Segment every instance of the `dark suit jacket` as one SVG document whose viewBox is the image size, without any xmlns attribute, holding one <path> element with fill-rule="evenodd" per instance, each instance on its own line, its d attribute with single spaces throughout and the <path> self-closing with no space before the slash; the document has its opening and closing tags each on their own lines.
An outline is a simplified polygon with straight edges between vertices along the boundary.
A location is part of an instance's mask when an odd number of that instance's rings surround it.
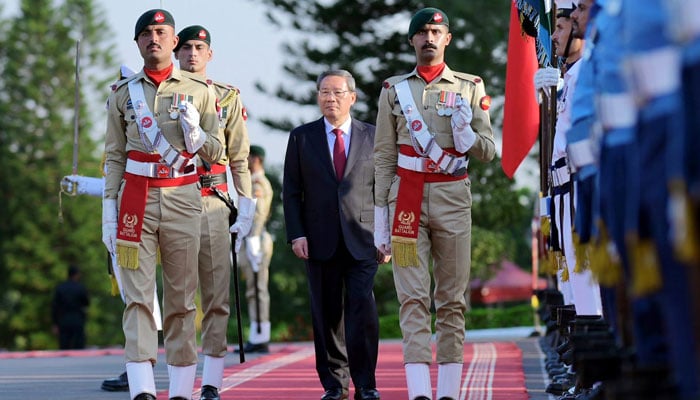
<svg viewBox="0 0 700 400">
<path fill-rule="evenodd" d="M 283 202 L 288 242 L 305 235 L 308 241 L 310 259 L 323 261 L 329 259 L 335 252 L 341 233 L 347 247 L 355 259 L 362 260 L 377 257 L 373 239 L 374 219 L 374 203 L 373 199 L 374 173 L 373 151 L 375 126 L 353 119 L 349 151 L 343 180 L 337 180 L 329 149 L 323 118 L 296 128 L 290 132 L 284 166 L 283 191 Z"/>
</svg>

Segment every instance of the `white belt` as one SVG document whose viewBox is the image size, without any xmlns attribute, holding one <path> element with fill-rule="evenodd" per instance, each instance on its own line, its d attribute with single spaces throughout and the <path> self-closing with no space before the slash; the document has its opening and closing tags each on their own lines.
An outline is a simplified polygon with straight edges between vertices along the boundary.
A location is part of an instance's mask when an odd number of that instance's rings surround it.
<svg viewBox="0 0 700 400">
<path fill-rule="evenodd" d="M 545 197 L 541 197 L 540 199 L 539 206 L 539 216 L 541 217 L 545 217 L 550 215 L 550 209 L 551 199 L 550 195 Z"/>
<path fill-rule="evenodd" d="M 423 157 L 415 157 L 406 155 L 399 153 L 398 158 L 397 165 L 402 168 L 417 172 L 432 173 L 441 173 L 441 167 L 439 166 L 429 158 Z M 466 170 L 468 163 L 468 158 L 465 156 L 459 156 L 449 155 L 453 158 L 450 163 L 464 164 L 464 169 Z"/>
<path fill-rule="evenodd" d="M 156 162 L 143 162 L 130 159 L 127 159 L 125 171 L 132 174 L 152 178 L 176 178 L 190 175 L 197 174 L 197 170 L 194 167 L 194 162 L 192 161 L 187 165 L 192 165 L 193 168 L 185 168 L 189 172 L 180 172 L 177 170 L 164 164 Z"/>
<path fill-rule="evenodd" d="M 633 55 L 629 61 L 629 65 L 637 92 L 641 95 L 643 100 L 671 93 L 680 87 L 680 80 L 681 58 L 680 52 L 674 47 L 669 46 Z"/>
<path fill-rule="evenodd" d="M 670 14 L 674 16 L 675 22 L 667 25 L 674 38 L 681 42 L 685 42 L 694 38 L 700 35 L 700 2 L 693 0 L 670 0 L 666 2 L 671 8 Z"/>
<path fill-rule="evenodd" d="M 592 149 L 592 144 L 589 138 L 579 141 L 567 144 L 567 155 L 571 166 L 578 169 L 586 165 L 593 164 L 595 160 Z"/>
<path fill-rule="evenodd" d="M 558 187 L 563 185 L 569 182 L 570 178 L 570 174 L 568 166 L 563 166 L 558 168 L 553 168 L 551 171 L 552 182 L 553 186 Z"/>
<path fill-rule="evenodd" d="M 598 101 L 600 116 L 600 121 L 605 129 L 612 129 L 634 127 L 637 117 L 637 108 L 630 93 L 619 93 L 617 94 L 604 94 L 598 97 Z"/>
</svg>

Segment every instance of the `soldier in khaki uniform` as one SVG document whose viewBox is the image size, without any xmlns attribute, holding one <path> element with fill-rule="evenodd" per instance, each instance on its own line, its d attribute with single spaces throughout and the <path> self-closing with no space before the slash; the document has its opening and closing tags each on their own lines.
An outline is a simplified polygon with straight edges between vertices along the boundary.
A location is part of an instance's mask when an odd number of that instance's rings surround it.
<svg viewBox="0 0 700 400">
<path fill-rule="evenodd" d="M 126 303 L 123 319 L 126 365 L 131 399 L 155 399 L 156 391 L 152 365 L 157 361 L 158 335 L 152 312 L 156 274 L 156 255 L 160 249 L 163 278 L 163 331 L 170 382 L 169 393 L 171 399 L 189 399 L 192 393 L 197 363 L 194 299 L 197 287 L 197 257 L 199 249 L 201 201 L 196 164 L 198 158 L 214 164 L 222 157 L 224 148 L 219 137 L 215 99 L 203 78 L 174 68 L 171 52 L 178 42 L 172 16 L 167 10 L 153 9 L 142 14 L 135 26 L 135 40 L 144 60 L 143 70 L 115 84 L 109 102 L 105 142 L 106 170 L 103 206 L 103 241 L 110 252 L 116 254 L 121 273 Z"/>
<path fill-rule="evenodd" d="M 418 65 L 411 73 L 390 78 L 385 81 L 379 99 L 375 141 L 375 246 L 386 254 L 392 254 L 395 285 L 400 303 L 400 325 L 402 330 L 405 370 L 410 400 L 428 400 L 433 398 L 429 367 L 432 361 L 431 340 L 431 303 L 429 263 L 432 257 L 435 283 L 434 298 L 436 310 L 437 352 L 435 361 L 438 365 L 437 399 L 458 399 L 462 371 L 466 305 L 465 301 L 471 261 L 471 191 L 466 169 L 469 157 L 489 162 L 494 157 L 495 148 L 488 110 L 490 102 L 481 79 L 477 76 L 452 71 L 444 62 L 444 50 L 451 40 L 447 15 L 439 9 L 425 7 L 411 18 L 408 35 L 409 42 L 415 50 Z"/>
<path fill-rule="evenodd" d="M 226 173 L 226 164 L 230 167 L 235 189 L 238 195 L 238 217 L 232 228 L 238 233 L 236 251 L 252 226 L 255 204 L 251 194 L 251 179 L 248 167 L 249 139 L 245 122 L 246 116 L 238 89 L 230 85 L 207 80 L 216 97 L 219 127 L 223 134 L 226 151 L 218 163 L 210 164 L 203 161 L 198 167 L 201 185 L 202 205 L 201 235 L 198 272 L 203 312 L 202 329 L 202 351 L 205 356 L 202 372 L 202 386 L 200 400 L 219 400 L 219 392 L 223 382 L 224 359 L 227 349 L 227 330 L 230 313 L 229 294 L 231 271 L 229 218 L 230 214 Z M 206 67 L 213 55 L 210 32 L 202 26 L 195 25 L 184 28 L 178 35 L 180 41 L 174 50 L 181 69 L 206 77 Z"/>
<path fill-rule="evenodd" d="M 248 165 L 251 175 L 253 194 L 257 201 L 253 225 L 249 234 L 242 245 L 239 260 L 239 265 L 246 283 L 246 297 L 250 322 L 249 338 L 243 351 L 247 353 L 267 353 L 269 349 L 268 344 L 270 340 L 270 297 L 268 288 L 269 276 L 269 269 L 273 248 L 273 241 L 265 226 L 269 218 L 273 195 L 271 184 L 265 175 L 264 164 L 265 151 L 262 147 L 253 145 L 250 149 Z"/>
</svg>

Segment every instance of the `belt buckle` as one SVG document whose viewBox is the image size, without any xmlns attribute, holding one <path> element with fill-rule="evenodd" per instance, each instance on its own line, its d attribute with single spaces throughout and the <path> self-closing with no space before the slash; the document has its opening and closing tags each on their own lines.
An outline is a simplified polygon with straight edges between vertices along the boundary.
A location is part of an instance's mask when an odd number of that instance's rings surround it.
<svg viewBox="0 0 700 400">
<path fill-rule="evenodd" d="M 424 163 L 424 167 L 425 171 L 431 173 L 435 173 L 439 171 L 439 168 L 437 164 L 431 159 L 425 159 Z"/>
<path fill-rule="evenodd" d="M 171 175 L 172 168 L 168 166 L 163 164 L 159 163 L 156 168 L 156 176 L 159 178 L 169 178 Z"/>
</svg>

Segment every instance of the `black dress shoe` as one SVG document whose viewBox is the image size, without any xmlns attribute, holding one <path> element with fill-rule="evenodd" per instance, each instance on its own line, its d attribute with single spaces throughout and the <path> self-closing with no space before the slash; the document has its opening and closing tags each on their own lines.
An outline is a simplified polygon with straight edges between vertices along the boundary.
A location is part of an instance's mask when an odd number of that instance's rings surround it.
<svg viewBox="0 0 700 400">
<path fill-rule="evenodd" d="M 423 396 L 419 396 L 413 399 L 414 400 L 431 400 L 427 397 Z"/>
<path fill-rule="evenodd" d="M 378 391 L 376 389 L 372 388 L 358 388 L 360 389 L 356 389 L 354 396 L 354 400 L 380 400 L 380 395 Z"/>
<path fill-rule="evenodd" d="M 124 372 L 116 378 L 107 379 L 102 382 L 101 389 L 107 391 L 128 391 L 129 389 L 128 377 L 126 372 Z"/>
<path fill-rule="evenodd" d="M 450 397 L 444 396 L 445 397 L 440 397 L 439 400 L 456 400 Z"/>
<path fill-rule="evenodd" d="M 134 398 L 134 400 L 156 400 L 156 397 L 153 395 L 149 393 L 141 393 Z"/>
<path fill-rule="evenodd" d="M 348 393 L 347 389 L 341 388 L 334 388 L 330 389 L 327 389 L 321 397 L 321 400 L 342 400 L 347 399 L 348 395 Z"/>
<path fill-rule="evenodd" d="M 267 343 L 263 343 L 255 344 L 248 342 L 247 341 L 243 349 L 245 353 L 269 353 L 269 344 Z M 234 350 L 234 353 L 239 353 L 240 351 L 238 348 Z"/>
<path fill-rule="evenodd" d="M 217 388 L 209 385 L 204 385 L 201 390 L 200 400 L 220 400 L 220 397 Z"/>
</svg>

